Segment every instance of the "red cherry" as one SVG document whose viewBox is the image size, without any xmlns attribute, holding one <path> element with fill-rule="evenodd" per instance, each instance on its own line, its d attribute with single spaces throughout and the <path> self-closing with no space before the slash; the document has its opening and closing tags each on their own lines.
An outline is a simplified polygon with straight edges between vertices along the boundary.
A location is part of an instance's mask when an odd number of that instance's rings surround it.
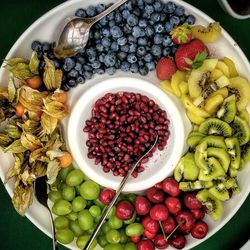
<svg viewBox="0 0 250 250">
<path fill-rule="evenodd" d="M 194 215 L 195 219 L 203 219 L 205 215 L 205 212 L 203 210 L 199 209 L 192 209 L 190 210 L 193 215 Z"/>
<path fill-rule="evenodd" d="M 165 200 L 165 204 L 168 209 L 170 213 L 177 214 L 181 209 L 181 203 L 179 199 L 180 198 L 174 197 L 167 197 Z"/>
<path fill-rule="evenodd" d="M 109 205 L 115 195 L 115 191 L 105 188 L 107 189 L 103 189 L 100 193 L 99 196 L 99 200 L 105 205 Z"/>
<path fill-rule="evenodd" d="M 163 182 L 163 191 L 169 194 L 170 195 L 175 197 L 179 195 L 180 193 L 179 185 L 177 181 L 175 179 L 171 178 L 166 178 Z"/>
<path fill-rule="evenodd" d="M 173 217 L 169 215 L 167 219 L 163 221 L 162 220 L 162 225 L 163 229 L 165 232 L 165 233 L 169 234 L 175 229 L 176 225 L 176 223 Z"/>
<path fill-rule="evenodd" d="M 147 198 L 142 196 L 137 196 L 137 197 L 135 201 L 135 208 L 138 215 L 145 215 L 149 213 L 151 206 L 151 205 Z"/>
<path fill-rule="evenodd" d="M 146 193 L 147 196 L 149 200 L 153 203 L 159 203 L 163 201 L 164 199 L 164 192 L 161 190 L 155 187 L 152 187 L 148 189 Z"/>
<path fill-rule="evenodd" d="M 139 241 L 140 242 L 141 239 L 140 236 L 132 236 L 134 237 L 131 236 L 130 238 L 131 242 L 135 243 L 136 245 Z"/>
<path fill-rule="evenodd" d="M 162 182 L 158 182 L 160 183 L 157 183 L 153 186 L 158 189 L 162 189 L 163 185 Z"/>
<path fill-rule="evenodd" d="M 180 211 L 176 217 L 176 220 L 178 224 L 180 224 L 179 228 L 177 229 L 181 232 L 186 234 L 190 232 L 194 226 L 195 224 L 195 219 L 192 213 L 188 211 Z"/>
<path fill-rule="evenodd" d="M 196 198 L 196 194 L 194 193 L 185 193 L 184 196 L 184 203 L 187 208 L 192 209 L 200 209 L 202 206 L 201 202 Z"/>
<path fill-rule="evenodd" d="M 146 230 L 150 232 L 151 233 L 156 234 L 160 227 L 159 223 L 157 223 L 159 222 L 152 219 L 150 218 L 152 217 L 148 216 L 146 217 L 142 220 L 142 224 Z"/>
<path fill-rule="evenodd" d="M 191 235 L 195 238 L 200 239 L 204 238 L 207 234 L 208 230 L 208 225 L 203 221 L 198 221 L 195 225 L 191 232 Z"/>
<path fill-rule="evenodd" d="M 148 239 L 154 239 L 156 235 L 156 233 L 152 233 L 150 232 L 146 229 L 144 229 L 143 236 L 147 238 Z"/>
<path fill-rule="evenodd" d="M 143 240 L 138 243 L 137 246 L 137 250 L 154 250 L 155 248 L 155 247 L 152 241 L 148 239 L 147 240 Z"/>
<path fill-rule="evenodd" d="M 181 249 L 185 247 L 186 242 L 186 238 L 182 235 L 178 234 L 174 234 L 170 239 L 169 241 L 170 245 L 178 249 Z"/>
<path fill-rule="evenodd" d="M 169 245 L 167 241 L 164 237 L 163 234 L 160 234 L 156 235 L 156 236 L 154 240 L 155 247 L 159 249 L 166 249 L 168 246 Z"/>
<path fill-rule="evenodd" d="M 126 200 L 123 200 L 119 202 L 118 203 L 116 207 L 115 215 L 120 219 L 123 220 L 128 220 L 132 218 L 134 210 L 134 207 L 130 201 Z"/>
<path fill-rule="evenodd" d="M 168 211 L 166 207 L 162 204 L 157 204 L 153 206 L 150 211 L 150 217 L 154 220 L 159 221 L 163 221 L 167 219 L 168 217 L 169 212 Z"/>
</svg>

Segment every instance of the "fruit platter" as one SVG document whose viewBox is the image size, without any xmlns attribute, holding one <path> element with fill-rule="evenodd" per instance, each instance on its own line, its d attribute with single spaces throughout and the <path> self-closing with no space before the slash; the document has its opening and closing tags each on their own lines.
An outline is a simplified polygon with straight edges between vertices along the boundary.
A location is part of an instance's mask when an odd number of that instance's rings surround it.
<svg viewBox="0 0 250 250">
<path fill-rule="evenodd" d="M 64 3 L 51 10 L 30 26 L 16 42 L 3 62 L 0 73 L 0 175 L 11 198 L 14 207 L 21 216 L 25 216 L 47 235 L 51 236 L 51 224 L 46 210 L 34 197 L 34 184 L 37 178 L 46 176 L 48 185 L 48 204 L 52 212 L 57 241 L 70 249 L 83 249 L 106 208 L 114 197 L 119 184 L 134 164 L 138 164 L 89 249 L 120 250 L 191 249 L 210 237 L 226 224 L 238 210 L 249 194 L 250 129 L 249 125 L 250 99 L 250 65 L 242 51 L 220 24 L 192 6 L 182 1 L 144 0 L 129 0 L 111 13 L 98 21 L 91 29 L 86 47 L 79 49 L 76 54 L 61 58 L 56 53 L 56 38 L 64 20 L 68 17 L 92 18 L 113 5 L 109 0 L 93 0 L 89 5 L 88 1 L 72 0 Z M 152 147 L 147 155 L 137 162 Z"/>
</svg>

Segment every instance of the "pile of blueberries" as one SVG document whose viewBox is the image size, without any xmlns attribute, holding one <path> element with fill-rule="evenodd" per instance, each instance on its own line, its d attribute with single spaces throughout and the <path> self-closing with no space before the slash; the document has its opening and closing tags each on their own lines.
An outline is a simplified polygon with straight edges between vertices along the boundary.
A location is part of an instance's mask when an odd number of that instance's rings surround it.
<svg viewBox="0 0 250 250">
<path fill-rule="evenodd" d="M 130 0 L 102 19 L 92 27 L 89 40 L 86 47 L 80 51 L 76 56 L 63 59 L 57 59 L 53 53 L 53 45 L 46 42 L 42 43 L 38 41 L 33 41 L 31 48 L 37 52 L 40 59 L 40 71 L 42 74 L 44 67 L 43 55 L 54 61 L 55 67 L 63 70 L 63 78 L 62 89 L 67 91 L 71 88 L 83 83 L 87 80 L 92 78 L 94 74 L 102 74 L 106 73 L 112 76 L 118 69 L 126 72 L 138 73 L 144 76 L 150 71 L 155 70 L 156 62 L 162 57 L 173 56 L 178 46 L 173 43 L 169 34 L 173 28 L 186 22 L 190 25 L 195 24 L 195 17 L 192 15 L 186 15 L 184 7 L 176 4 L 171 1 L 164 3 L 159 0 Z M 81 17 L 93 17 L 101 12 L 113 4 L 100 4 L 96 6 L 91 5 L 86 9 L 78 9 L 74 15 Z"/>
</svg>

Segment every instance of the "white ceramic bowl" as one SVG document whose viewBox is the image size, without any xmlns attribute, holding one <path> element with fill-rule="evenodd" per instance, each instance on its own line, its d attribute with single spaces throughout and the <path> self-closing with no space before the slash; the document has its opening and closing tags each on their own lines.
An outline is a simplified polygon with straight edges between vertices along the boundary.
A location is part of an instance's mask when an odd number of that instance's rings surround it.
<svg viewBox="0 0 250 250">
<path fill-rule="evenodd" d="M 137 93 L 148 96 L 148 97 L 156 102 L 161 108 L 167 112 L 167 116 L 170 121 L 169 129 L 170 133 L 167 146 L 161 151 L 157 150 L 147 163 L 143 165 L 145 167 L 145 171 L 139 174 L 137 178 L 135 179 L 131 177 L 124 188 L 124 191 L 131 192 L 135 192 L 147 189 L 168 176 L 171 175 L 175 166 L 181 157 L 184 144 L 184 130 L 183 121 L 179 111 L 176 107 L 176 105 L 162 90 L 153 84 L 145 80 L 128 77 L 120 77 L 118 78 L 113 78 L 102 81 L 96 84 L 81 95 L 71 111 L 67 129 L 68 142 L 75 161 L 82 171 L 90 178 L 94 180 L 102 186 L 116 189 L 121 181 L 122 177 L 113 175 L 111 171 L 108 173 L 104 173 L 100 164 L 96 166 L 93 159 L 89 159 L 87 156 L 88 149 L 86 145 L 86 141 L 88 138 L 88 133 L 83 132 L 86 120 L 91 118 L 91 110 L 96 101 L 107 93 L 116 93 L 120 91 L 125 91 Z"/>
</svg>

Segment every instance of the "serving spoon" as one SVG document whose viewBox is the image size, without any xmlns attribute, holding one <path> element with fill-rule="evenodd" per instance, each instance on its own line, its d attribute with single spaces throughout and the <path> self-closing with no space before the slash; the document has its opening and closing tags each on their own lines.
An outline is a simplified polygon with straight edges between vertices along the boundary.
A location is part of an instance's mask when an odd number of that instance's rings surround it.
<svg viewBox="0 0 250 250">
<path fill-rule="evenodd" d="M 87 250 L 90 248 L 93 241 L 96 236 L 97 235 L 107 216 L 111 210 L 116 201 L 126 184 L 129 178 L 137 166 L 143 158 L 149 154 L 156 144 L 158 140 L 158 136 L 157 136 L 153 144 L 143 156 L 141 156 L 139 160 L 131 167 L 125 176 L 122 180 L 119 186 L 116 191 L 116 194 L 109 204 L 105 209 L 99 221 L 96 225 L 94 230 L 91 235 L 83 250 Z"/>
<path fill-rule="evenodd" d="M 129 0 L 118 0 L 110 7 L 99 14 L 93 17 L 89 18 L 74 17 L 70 17 L 66 19 L 67 22 L 64 27 L 61 33 L 54 49 L 54 53 L 58 58 L 62 58 L 72 56 L 76 54 L 79 50 L 85 47 L 88 41 L 89 37 L 89 33 L 92 26 L 94 24 L 107 15 L 116 9 L 121 5 Z"/>
</svg>

